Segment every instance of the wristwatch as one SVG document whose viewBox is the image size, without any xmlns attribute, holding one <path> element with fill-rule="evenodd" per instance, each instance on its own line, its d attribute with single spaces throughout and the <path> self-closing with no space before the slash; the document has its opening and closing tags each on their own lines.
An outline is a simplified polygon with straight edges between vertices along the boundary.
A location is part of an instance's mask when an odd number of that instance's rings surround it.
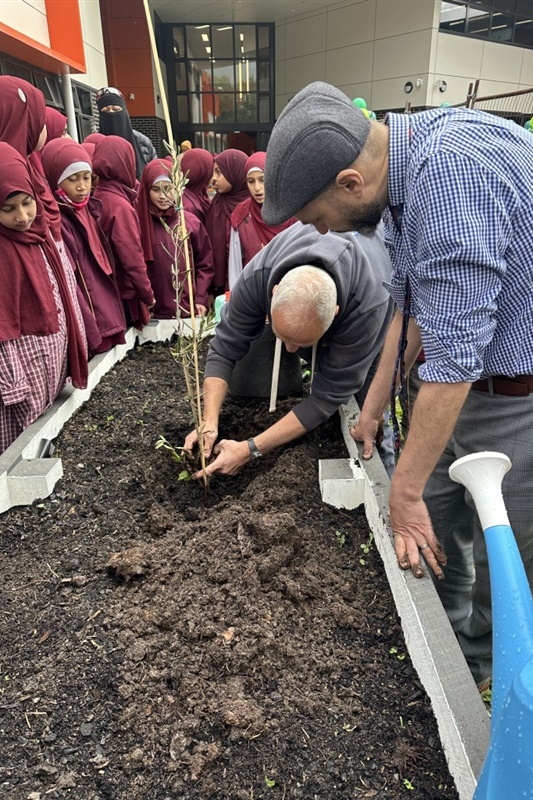
<svg viewBox="0 0 533 800">
<path fill-rule="evenodd" d="M 262 457 L 262 454 L 256 445 L 253 438 L 249 438 L 247 442 L 250 452 L 250 456 L 252 460 Z"/>
</svg>

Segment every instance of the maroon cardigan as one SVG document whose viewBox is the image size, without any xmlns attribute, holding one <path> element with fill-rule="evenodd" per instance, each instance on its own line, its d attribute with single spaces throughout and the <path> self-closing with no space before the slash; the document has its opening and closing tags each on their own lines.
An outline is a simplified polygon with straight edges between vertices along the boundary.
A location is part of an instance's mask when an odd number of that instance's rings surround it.
<svg viewBox="0 0 533 800">
<path fill-rule="evenodd" d="M 171 269 L 174 246 L 170 235 L 158 217 L 151 216 L 154 236 L 153 247 L 153 260 L 148 262 L 148 274 L 157 300 L 153 313 L 157 319 L 170 319 L 176 317 L 176 294 L 173 284 Z M 185 222 L 189 235 L 189 253 L 194 270 L 195 302 L 204 306 L 208 305 L 208 290 L 214 275 L 213 253 L 210 240 L 204 227 L 198 218 L 192 213 L 184 211 Z M 180 316 L 190 316 L 190 302 L 186 274 L 185 254 L 181 250 L 179 260 L 179 284 L 183 287 L 180 302 Z M 171 225 L 177 224 L 178 220 L 176 216 L 171 221 Z"/>
<path fill-rule="evenodd" d="M 79 291 L 84 299 L 84 319 L 88 312 L 92 320 L 86 321 L 86 328 L 96 327 L 100 341 L 97 345 L 91 342 L 91 355 L 107 351 L 116 345 L 125 343 L 125 333 L 126 324 L 120 296 L 113 271 L 113 256 L 108 243 L 98 223 L 102 207 L 100 201 L 94 198 L 90 198 L 87 208 L 92 221 L 95 234 L 99 238 L 106 256 L 105 264 L 100 262 L 90 245 L 88 235 L 75 210 L 65 203 L 60 203 L 62 237 L 73 264 Z"/>
<path fill-rule="evenodd" d="M 127 306 L 133 324 L 140 327 L 148 322 L 150 316 L 148 310 L 154 303 L 154 296 L 147 272 L 142 245 L 138 216 L 132 204 L 118 192 L 103 185 L 104 181 L 100 179 L 99 184 L 95 190 L 94 197 L 101 201 L 102 205 L 101 225 L 112 249 L 115 265 L 115 273 L 120 296 Z"/>
</svg>

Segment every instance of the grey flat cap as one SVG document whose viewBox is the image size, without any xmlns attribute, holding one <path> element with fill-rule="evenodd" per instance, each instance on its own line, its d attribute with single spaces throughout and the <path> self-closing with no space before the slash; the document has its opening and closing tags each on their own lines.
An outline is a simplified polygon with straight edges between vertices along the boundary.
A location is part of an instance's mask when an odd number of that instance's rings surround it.
<svg viewBox="0 0 533 800">
<path fill-rule="evenodd" d="M 287 220 L 320 194 L 334 179 L 338 172 L 346 168 L 357 159 L 367 139 L 371 125 L 367 118 L 342 91 L 327 83 L 318 81 L 312 83 L 299 92 L 282 111 L 274 127 L 267 149 L 265 176 L 265 199 L 262 209 L 262 217 L 268 225 L 275 225 Z"/>
</svg>

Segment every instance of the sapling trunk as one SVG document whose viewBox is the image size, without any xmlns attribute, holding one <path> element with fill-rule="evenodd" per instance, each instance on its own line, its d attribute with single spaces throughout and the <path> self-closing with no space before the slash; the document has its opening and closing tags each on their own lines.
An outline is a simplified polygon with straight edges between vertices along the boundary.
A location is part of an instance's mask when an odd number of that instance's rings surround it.
<svg viewBox="0 0 533 800">
<path fill-rule="evenodd" d="M 200 461 L 205 489 L 207 490 L 208 480 L 205 471 L 207 465 L 203 445 L 203 431 L 201 374 L 199 362 L 198 345 L 206 328 L 206 321 L 204 317 L 198 321 L 195 302 L 194 267 L 188 242 L 190 234 L 187 229 L 182 199 L 187 180 L 181 169 L 176 151 L 167 144 L 173 160 L 170 176 L 175 195 L 174 201 L 178 209 L 180 223 L 170 232 L 174 245 L 172 271 L 176 298 L 177 316 L 181 317 L 181 298 L 185 284 L 187 288 L 190 308 L 191 332 L 190 337 L 185 337 L 181 325 L 178 334 L 178 342 L 176 348 L 171 351 L 174 358 L 180 362 L 182 367 L 198 441 Z M 181 281 L 179 274 L 180 254 L 183 250 L 185 265 L 185 277 Z"/>
</svg>

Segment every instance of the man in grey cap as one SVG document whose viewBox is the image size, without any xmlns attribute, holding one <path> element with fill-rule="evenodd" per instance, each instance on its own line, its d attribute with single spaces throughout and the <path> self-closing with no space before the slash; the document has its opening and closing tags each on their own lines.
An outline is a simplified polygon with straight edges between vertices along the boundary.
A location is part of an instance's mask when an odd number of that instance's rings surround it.
<svg viewBox="0 0 533 800">
<path fill-rule="evenodd" d="M 268 224 L 278 224 L 292 214 L 321 231 L 372 230 L 383 213 L 393 268 L 390 290 L 398 309 L 392 323 L 377 372 L 352 436 L 364 442 L 364 457 L 371 457 L 377 423 L 397 386 L 423 346 L 426 361 L 418 370 L 423 382 L 415 404 L 408 436 L 391 482 L 390 517 L 399 565 L 422 576 L 421 555 L 439 580 L 438 590 L 473 674 L 480 686 L 491 676 L 492 630 L 488 565 L 482 529 L 463 488 L 449 480 L 448 468 L 458 456 L 484 450 L 504 452 L 518 468 L 504 479 L 503 494 L 531 586 L 533 582 L 533 244 L 533 136 L 512 122 L 470 109 L 439 108 L 411 115 L 389 114 L 384 124 L 368 120 L 339 89 L 324 83 L 314 83 L 302 90 L 285 108 L 275 126 L 267 150 L 263 215 Z"/>
</svg>

